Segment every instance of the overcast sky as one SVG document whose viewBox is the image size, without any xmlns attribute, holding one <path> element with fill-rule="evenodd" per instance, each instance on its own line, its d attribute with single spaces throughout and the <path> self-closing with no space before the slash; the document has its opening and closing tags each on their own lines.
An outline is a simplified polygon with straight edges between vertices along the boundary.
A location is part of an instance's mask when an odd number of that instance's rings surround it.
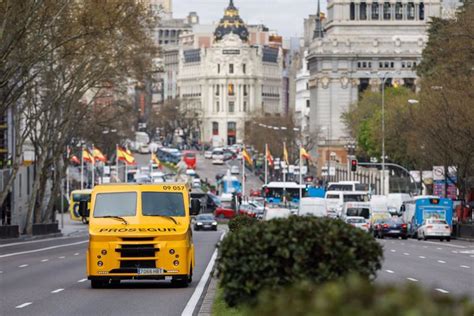
<svg viewBox="0 0 474 316">
<path fill-rule="evenodd" d="M 271 29 L 286 37 L 297 36 L 303 35 L 303 27 L 304 19 L 310 14 L 315 14 L 317 10 L 317 0 L 234 0 L 235 6 L 239 9 L 241 18 L 248 24 L 264 24 Z M 173 5 L 174 17 L 179 18 L 183 18 L 191 11 L 196 11 L 199 15 L 201 24 L 210 24 L 214 22 L 218 22 L 223 16 L 225 8 L 228 6 L 229 0 L 173 0 Z M 321 0 L 321 10 L 326 12 L 326 0 Z"/>
</svg>

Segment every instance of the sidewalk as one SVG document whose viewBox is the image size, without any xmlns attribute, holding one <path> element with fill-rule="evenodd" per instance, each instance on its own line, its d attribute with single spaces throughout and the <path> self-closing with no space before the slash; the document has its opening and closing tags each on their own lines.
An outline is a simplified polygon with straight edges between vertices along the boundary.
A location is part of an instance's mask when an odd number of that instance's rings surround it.
<svg viewBox="0 0 474 316">
<path fill-rule="evenodd" d="M 63 218 L 63 228 L 62 225 L 61 218 L 61 214 L 57 214 L 56 218 L 60 232 L 58 233 L 43 235 L 34 235 L 36 236 L 28 235 L 21 235 L 17 238 L 7 239 L 0 239 L 0 244 L 6 244 L 27 241 L 44 239 L 58 237 L 73 237 L 86 236 L 88 233 L 88 225 L 86 225 L 81 222 L 72 221 L 70 218 L 69 213 L 64 213 Z"/>
</svg>

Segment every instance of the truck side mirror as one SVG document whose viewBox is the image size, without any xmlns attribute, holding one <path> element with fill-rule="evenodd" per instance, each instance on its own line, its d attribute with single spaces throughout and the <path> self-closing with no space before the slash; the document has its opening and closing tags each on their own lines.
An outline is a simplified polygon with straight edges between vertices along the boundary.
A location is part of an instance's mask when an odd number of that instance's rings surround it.
<svg viewBox="0 0 474 316">
<path fill-rule="evenodd" d="M 79 204 L 79 215 L 84 218 L 89 217 L 90 210 L 88 208 L 88 202 L 86 201 L 80 201 Z"/>
<path fill-rule="evenodd" d="M 190 215 L 194 216 L 199 214 L 200 212 L 201 207 L 201 203 L 199 199 L 193 198 L 195 199 L 191 199 Z"/>
</svg>

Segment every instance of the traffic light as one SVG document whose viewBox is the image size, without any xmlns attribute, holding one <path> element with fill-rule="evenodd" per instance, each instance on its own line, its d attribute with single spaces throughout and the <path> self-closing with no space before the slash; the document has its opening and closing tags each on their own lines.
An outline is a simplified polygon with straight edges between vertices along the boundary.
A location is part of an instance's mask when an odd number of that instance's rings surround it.
<svg viewBox="0 0 474 316">
<path fill-rule="evenodd" d="M 357 171 L 357 167 L 358 163 L 357 159 L 351 159 L 351 171 L 353 172 Z"/>
</svg>

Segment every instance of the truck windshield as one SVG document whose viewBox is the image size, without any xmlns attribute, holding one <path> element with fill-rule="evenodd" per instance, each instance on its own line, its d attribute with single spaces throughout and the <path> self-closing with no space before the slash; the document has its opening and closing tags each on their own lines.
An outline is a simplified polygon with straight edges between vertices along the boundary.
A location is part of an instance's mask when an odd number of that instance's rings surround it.
<svg viewBox="0 0 474 316">
<path fill-rule="evenodd" d="M 117 216 L 136 216 L 136 192 L 120 192 L 118 193 L 103 193 L 97 194 L 95 203 L 94 212 L 94 217 Z"/>
<path fill-rule="evenodd" d="M 165 216 L 184 217 L 185 215 L 184 201 L 182 193 L 166 192 L 142 192 L 142 211 L 144 216 Z"/>
</svg>

